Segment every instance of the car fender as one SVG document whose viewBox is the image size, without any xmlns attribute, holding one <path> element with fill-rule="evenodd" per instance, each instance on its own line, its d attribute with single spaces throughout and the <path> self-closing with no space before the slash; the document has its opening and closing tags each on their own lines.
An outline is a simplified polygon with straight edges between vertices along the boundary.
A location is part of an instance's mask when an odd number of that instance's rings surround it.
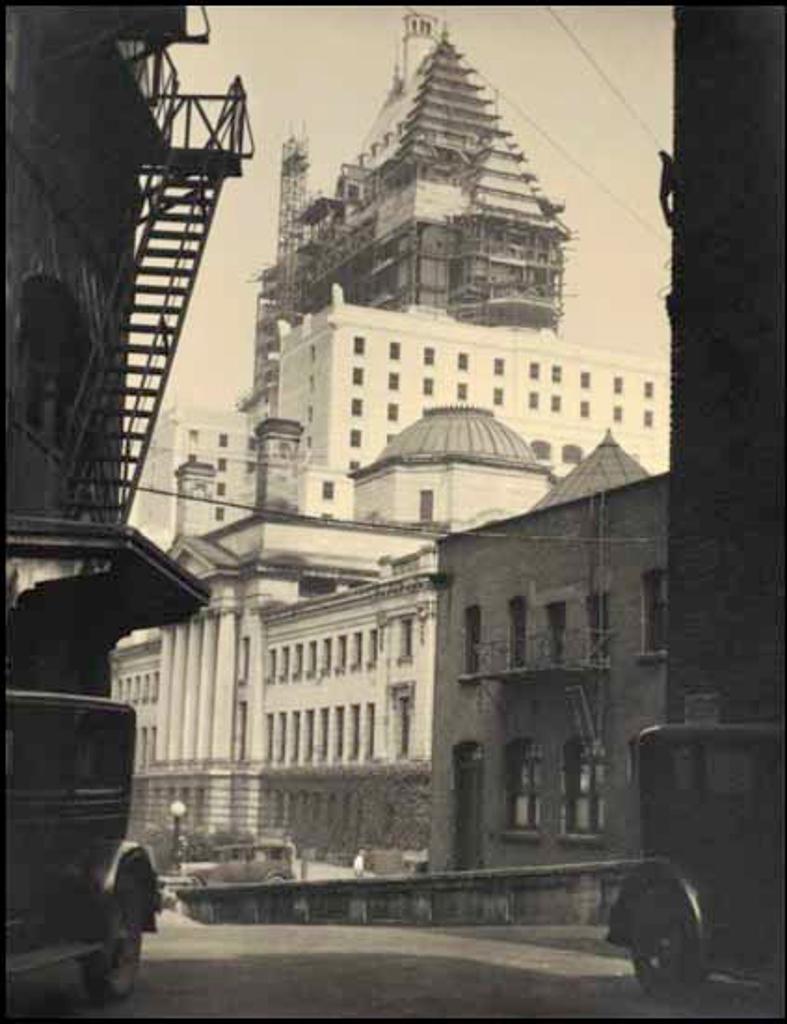
<svg viewBox="0 0 787 1024">
<path fill-rule="evenodd" d="M 131 840 L 123 840 L 115 843 L 103 843 L 93 851 L 88 870 L 92 885 L 105 901 L 110 899 L 116 891 L 119 879 L 130 874 L 145 897 L 145 906 L 143 910 L 143 931 L 156 932 L 156 914 L 160 909 L 160 899 L 155 872 L 149 855 L 144 846 Z"/>
<path fill-rule="evenodd" d="M 642 895 L 648 891 L 657 890 L 676 896 L 689 915 L 697 934 L 701 955 L 706 947 L 709 925 L 707 909 L 708 903 L 701 886 L 689 871 L 667 859 L 653 858 L 643 862 L 625 877 L 619 894 L 610 914 L 610 925 L 607 940 L 613 944 L 630 947 L 633 940 L 633 912 Z"/>
</svg>

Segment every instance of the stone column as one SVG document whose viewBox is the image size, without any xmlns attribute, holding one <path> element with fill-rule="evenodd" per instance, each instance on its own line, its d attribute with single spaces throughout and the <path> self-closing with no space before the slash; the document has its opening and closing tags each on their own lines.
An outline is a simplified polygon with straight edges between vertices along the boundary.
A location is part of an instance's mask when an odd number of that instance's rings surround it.
<svg viewBox="0 0 787 1024">
<path fill-rule="evenodd" d="M 202 615 L 197 615 L 189 622 L 188 650 L 185 679 L 183 723 L 183 756 L 185 760 L 193 760 L 196 755 L 197 731 L 197 718 L 200 682 L 200 669 L 204 619 Z"/>
<path fill-rule="evenodd" d="M 160 760 L 168 761 L 168 749 L 170 718 L 170 708 L 172 692 L 172 663 L 174 632 L 174 627 L 161 627 L 161 651 L 157 714 L 158 741 L 157 746 Z"/>
<path fill-rule="evenodd" d="M 237 618 L 234 608 L 221 609 L 219 617 L 215 681 L 215 697 L 212 739 L 212 758 L 220 760 L 227 760 L 231 759 L 235 696 L 236 666 L 236 642 Z"/>
<path fill-rule="evenodd" d="M 188 624 L 180 623 L 175 628 L 174 649 L 171 680 L 172 684 L 172 697 L 169 708 L 170 713 L 168 743 L 168 761 L 179 761 L 182 756 L 182 726 L 186 647 L 188 638 Z"/>
<path fill-rule="evenodd" d="M 264 715 L 264 665 L 263 660 L 264 646 L 264 627 L 262 619 L 263 608 L 258 606 L 250 610 L 251 621 L 250 630 L 250 656 L 249 673 L 247 681 L 248 699 L 249 759 L 253 762 L 263 761 L 265 754 Z"/>
<path fill-rule="evenodd" d="M 197 742 L 195 755 L 198 760 L 209 760 L 212 755 L 212 732 L 214 717 L 215 682 L 216 668 L 216 652 L 218 625 L 218 617 L 213 610 L 207 610 L 203 620 L 203 637 L 201 650 L 199 695 L 197 717 Z"/>
</svg>

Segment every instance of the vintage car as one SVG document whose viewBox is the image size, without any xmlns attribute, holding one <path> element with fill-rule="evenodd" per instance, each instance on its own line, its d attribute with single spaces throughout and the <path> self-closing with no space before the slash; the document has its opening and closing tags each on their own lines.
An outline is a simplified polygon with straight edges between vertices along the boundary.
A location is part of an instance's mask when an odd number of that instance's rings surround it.
<svg viewBox="0 0 787 1024">
<path fill-rule="evenodd" d="M 646 993 L 667 996 L 696 985 L 711 971 L 739 974 L 778 983 L 783 935 L 782 786 L 782 731 L 774 727 L 753 725 L 675 725 L 655 726 L 643 731 L 636 742 L 635 770 L 638 781 L 643 859 L 625 880 L 610 916 L 609 941 L 629 948 L 637 976 Z"/>
<path fill-rule="evenodd" d="M 208 885 L 250 882 L 279 882 L 293 879 L 293 845 L 286 838 L 274 836 L 261 837 L 254 842 L 219 846 L 215 852 L 215 859 L 211 861 L 183 863 L 181 870 Z"/>
<path fill-rule="evenodd" d="M 155 873 L 146 849 L 126 839 L 134 756 L 135 714 L 129 706 L 98 698 L 58 693 L 6 691 L 6 976 L 69 959 L 78 960 L 88 995 L 97 1000 L 120 998 L 131 993 L 140 963 L 142 932 L 155 931 L 158 896 Z"/>
</svg>

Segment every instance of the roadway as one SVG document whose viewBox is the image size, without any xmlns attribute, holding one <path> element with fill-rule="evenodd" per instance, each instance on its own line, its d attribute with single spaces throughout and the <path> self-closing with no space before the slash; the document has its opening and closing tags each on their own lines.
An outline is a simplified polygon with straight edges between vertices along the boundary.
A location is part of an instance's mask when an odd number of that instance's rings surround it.
<svg viewBox="0 0 787 1024">
<path fill-rule="evenodd" d="M 641 995 L 628 962 L 603 942 L 603 929 L 566 926 L 427 928 L 277 925 L 200 925 L 170 911 L 160 916 L 160 933 L 145 937 L 144 962 L 135 993 L 124 1003 L 99 1009 L 88 1005 L 81 993 L 76 966 L 67 964 L 18 979 L 7 993 L 7 1017 L 62 1019 L 280 1018 L 541 1017 L 768 1019 L 781 1014 L 758 990 L 732 983 L 710 982 L 693 1000 L 677 1005 L 655 1004 Z"/>
</svg>

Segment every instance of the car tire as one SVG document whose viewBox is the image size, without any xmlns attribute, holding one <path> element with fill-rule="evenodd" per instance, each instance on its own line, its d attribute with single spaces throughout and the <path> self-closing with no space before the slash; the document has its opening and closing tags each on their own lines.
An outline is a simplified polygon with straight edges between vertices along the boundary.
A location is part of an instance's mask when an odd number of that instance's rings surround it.
<svg viewBox="0 0 787 1024">
<path fill-rule="evenodd" d="M 632 960 L 636 976 L 643 990 L 653 998 L 669 998 L 688 993 L 701 983 L 702 976 L 699 940 L 696 927 L 687 910 L 671 894 L 653 891 L 647 894 L 639 900 L 634 910 L 632 936 Z"/>
<path fill-rule="evenodd" d="M 99 1003 L 123 999 L 129 996 L 135 985 L 141 957 L 143 910 L 143 894 L 140 886 L 130 879 L 122 879 L 111 899 L 107 913 L 107 930 L 103 949 L 84 959 L 81 964 L 83 985 L 91 1001 Z"/>
</svg>

